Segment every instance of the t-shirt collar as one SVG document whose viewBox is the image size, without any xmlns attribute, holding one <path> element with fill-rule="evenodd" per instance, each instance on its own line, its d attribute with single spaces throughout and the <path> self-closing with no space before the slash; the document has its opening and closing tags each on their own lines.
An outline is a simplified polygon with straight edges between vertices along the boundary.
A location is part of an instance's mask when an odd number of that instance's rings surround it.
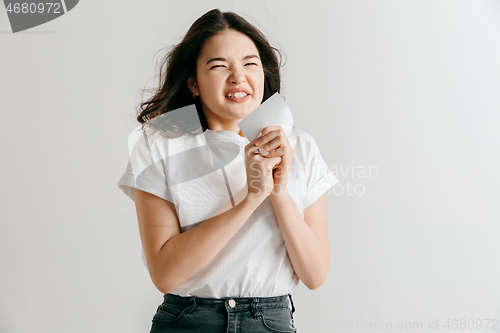
<svg viewBox="0 0 500 333">
<path fill-rule="evenodd" d="M 204 133 L 206 139 L 214 141 L 232 142 L 240 146 L 244 146 L 248 144 L 250 142 L 246 137 L 242 137 L 238 134 L 234 132 L 225 130 L 213 130 L 207 129 Z"/>
</svg>

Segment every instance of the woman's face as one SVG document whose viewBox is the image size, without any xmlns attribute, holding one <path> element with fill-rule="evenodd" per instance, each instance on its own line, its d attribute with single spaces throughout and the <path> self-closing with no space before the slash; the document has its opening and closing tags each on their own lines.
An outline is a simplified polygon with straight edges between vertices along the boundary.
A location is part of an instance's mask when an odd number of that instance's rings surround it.
<svg viewBox="0 0 500 333">
<path fill-rule="evenodd" d="M 264 73 L 258 50 L 252 40 L 244 34 L 233 30 L 227 30 L 210 38 L 205 44 L 197 61 L 197 73 L 196 82 L 193 77 L 189 80 L 188 85 L 193 93 L 199 96 L 209 127 L 214 130 L 223 129 L 240 132 L 236 124 L 262 103 L 264 91 Z M 239 99 L 227 97 L 230 91 L 235 88 L 244 89 L 249 96 Z"/>
</svg>

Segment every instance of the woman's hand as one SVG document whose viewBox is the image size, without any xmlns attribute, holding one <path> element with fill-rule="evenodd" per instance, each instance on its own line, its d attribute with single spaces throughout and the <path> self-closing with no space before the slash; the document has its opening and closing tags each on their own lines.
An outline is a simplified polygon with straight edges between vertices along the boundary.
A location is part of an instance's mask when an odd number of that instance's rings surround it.
<svg viewBox="0 0 500 333">
<path fill-rule="evenodd" d="M 281 126 L 268 126 L 263 129 L 259 138 L 255 139 L 255 150 L 260 147 L 258 154 L 274 162 L 276 157 L 280 158 L 273 168 L 273 189 L 271 195 L 277 195 L 287 192 L 287 183 L 290 169 L 294 154 L 294 152 L 284 131 Z"/>
<path fill-rule="evenodd" d="M 282 161 L 280 157 L 267 158 L 255 153 L 255 151 L 259 148 L 255 146 L 255 142 L 259 138 L 255 139 L 245 146 L 245 164 L 247 176 L 248 195 L 255 198 L 261 202 L 273 192 L 273 167 Z"/>
</svg>

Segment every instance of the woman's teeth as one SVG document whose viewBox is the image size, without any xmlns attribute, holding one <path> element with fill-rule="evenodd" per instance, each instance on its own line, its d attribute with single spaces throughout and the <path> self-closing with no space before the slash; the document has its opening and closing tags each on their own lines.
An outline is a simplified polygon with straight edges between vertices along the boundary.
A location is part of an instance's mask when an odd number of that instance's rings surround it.
<svg viewBox="0 0 500 333">
<path fill-rule="evenodd" d="M 233 93 L 228 95 L 227 97 L 242 98 L 247 96 L 247 94 L 243 92 L 236 92 L 238 93 Z"/>
</svg>

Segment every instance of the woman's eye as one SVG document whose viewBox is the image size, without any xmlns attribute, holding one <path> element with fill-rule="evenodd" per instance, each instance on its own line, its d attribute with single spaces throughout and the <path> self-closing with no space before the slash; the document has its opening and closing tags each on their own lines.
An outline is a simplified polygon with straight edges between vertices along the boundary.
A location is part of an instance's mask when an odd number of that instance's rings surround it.
<svg viewBox="0 0 500 333">
<path fill-rule="evenodd" d="M 211 69 L 218 67 L 225 67 L 225 65 L 216 65 L 210 68 Z M 244 65 L 254 65 L 259 66 L 255 63 L 248 63 L 246 64 Z"/>
</svg>

